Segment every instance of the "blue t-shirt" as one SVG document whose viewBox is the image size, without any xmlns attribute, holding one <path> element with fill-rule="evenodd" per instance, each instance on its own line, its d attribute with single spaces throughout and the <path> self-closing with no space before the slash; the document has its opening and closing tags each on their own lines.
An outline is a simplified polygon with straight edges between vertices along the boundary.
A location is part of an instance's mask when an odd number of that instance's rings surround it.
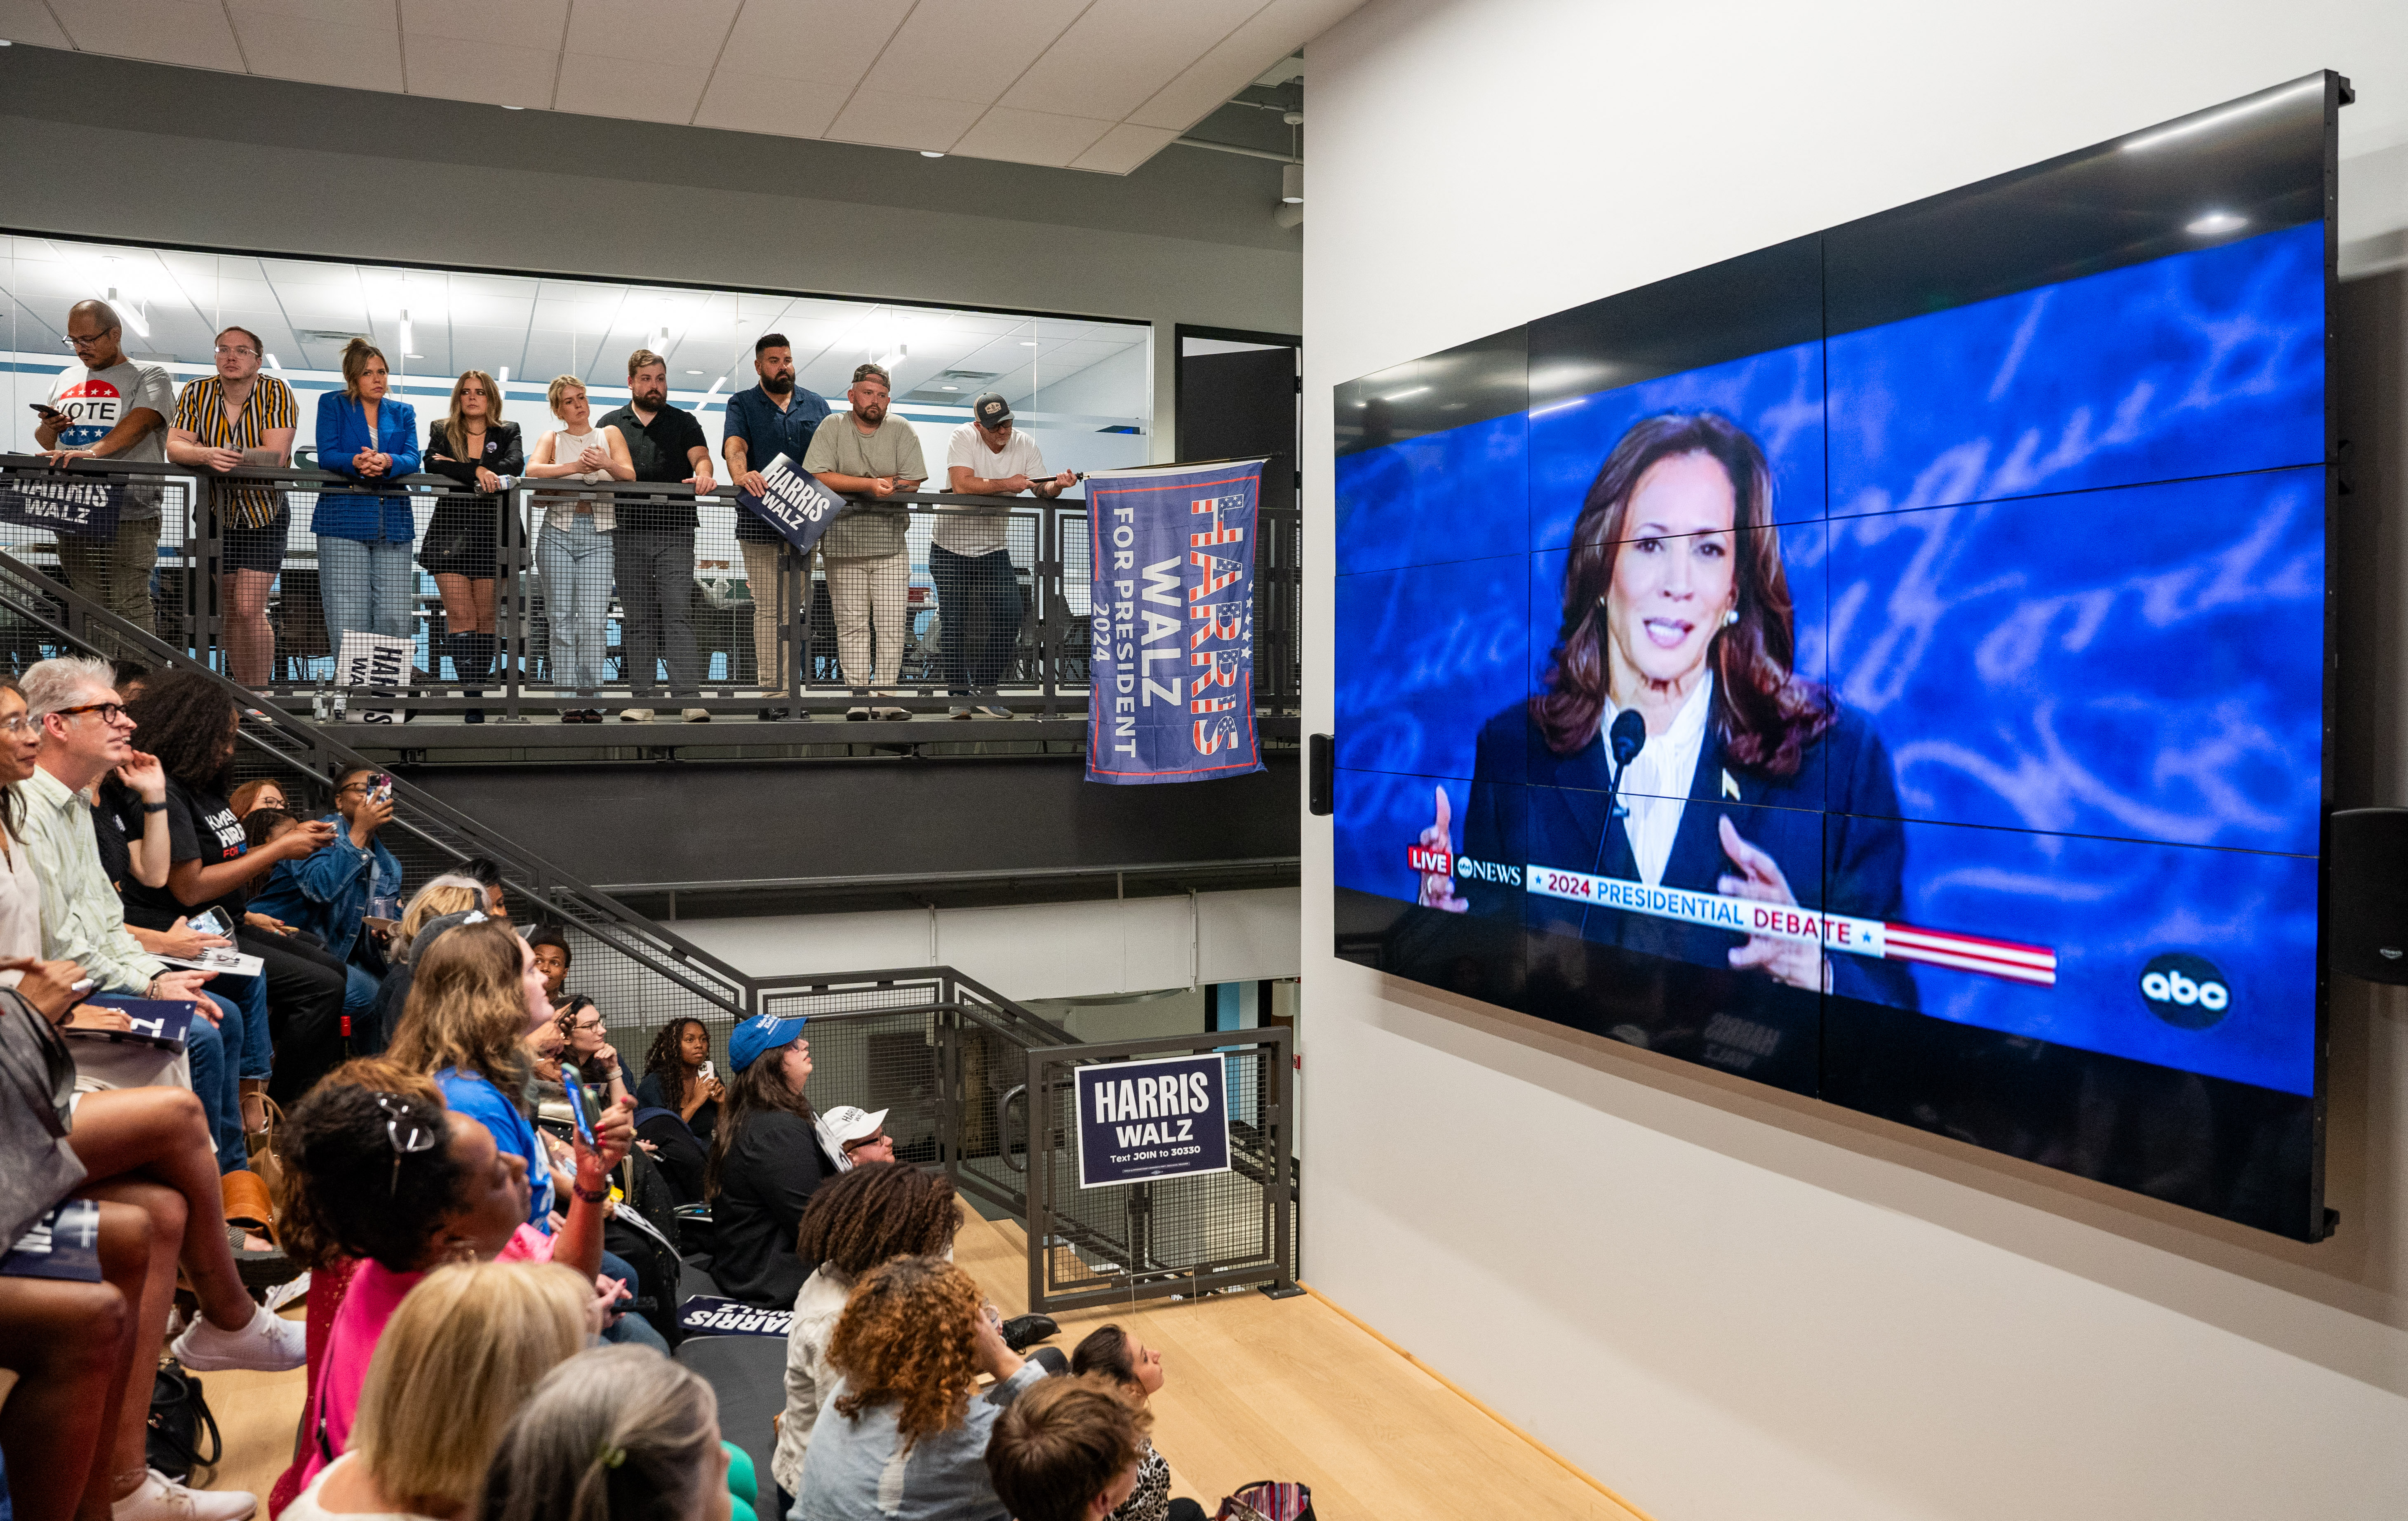
<svg viewBox="0 0 2408 1521">
<path fill-rule="evenodd" d="M 515 1102 L 480 1074 L 452 1068 L 438 1071 L 434 1078 L 450 1109 L 484 1124 L 500 1152 L 525 1159 L 531 1192 L 529 1223 L 548 1234 L 554 1198 L 550 1158 L 536 1136 L 533 1126 Z"/>
<path fill-rule="evenodd" d="M 782 452 L 798 471 L 815 429 L 832 414 L 824 398 L 796 383 L 783 409 L 758 385 L 730 396 L 726 402 L 724 436 L 746 440 L 748 467 L 758 471 Z M 736 521 L 736 536 L 740 543 L 782 543 L 781 534 L 752 511 L 738 511 Z"/>
</svg>

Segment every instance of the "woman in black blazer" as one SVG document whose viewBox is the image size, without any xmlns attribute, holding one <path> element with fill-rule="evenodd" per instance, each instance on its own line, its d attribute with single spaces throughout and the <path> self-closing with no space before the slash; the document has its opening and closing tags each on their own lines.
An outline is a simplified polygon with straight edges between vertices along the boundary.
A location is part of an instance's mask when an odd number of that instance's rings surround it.
<svg viewBox="0 0 2408 1521">
<path fill-rule="evenodd" d="M 494 588 L 502 478 L 523 475 L 526 462 L 518 426 L 503 422 L 500 389 L 487 373 L 470 368 L 456 380 L 447 418 L 432 423 L 423 468 L 451 477 L 477 495 L 451 494 L 439 498 L 416 559 L 434 577 L 445 606 L 449 650 L 466 696 L 478 696 L 491 675 L 497 647 Z M 429 663 L 438 680 L 443 648 L 431 648 Z M 481 710 L 470 710 L 466 722 L 482 722 Z"/>
<path fill-rule="evenodd" d="M 1888 922 L 1902 919 L 1903 834 L 1892 765 L 1869 718 L 1795 673 L 1791 599 L 1770 512 L 1771 475 L 1759 446 L 1727 417 L 1702 412 L 1656 414 L 1631 426 L 1604 462 L 1575 524 L 1564 582 L 1564 612 L 1544 694 L 1493 716 L 1480 733 L 1462 854 L 1471 860 L 1612 878 Z M 1563 898 L 1465 874 L 1423 876 L 1419 901 L 1440 910 L 1524 915 L 1532 927 L 1703 966 L 1756 970 L 1780 983 L 1915 1008 L 1914 983 L 1903 964 Z M 1612 729 L 1628 744 L 1643 723 L 1645 738 L 1618 768 L 1610 754 Z M 1420 842 L 1446 848 L 1443 795 L 1440 818 Z"/>
</svg>

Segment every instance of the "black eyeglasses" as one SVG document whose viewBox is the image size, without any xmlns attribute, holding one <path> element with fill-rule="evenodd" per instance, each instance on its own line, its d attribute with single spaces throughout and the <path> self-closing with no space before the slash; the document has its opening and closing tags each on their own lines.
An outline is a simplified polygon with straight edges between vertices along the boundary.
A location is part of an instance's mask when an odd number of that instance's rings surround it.
<svg viewBox="0 0 2408 1521">
<path fill-rule="evenodd" d="M 121 702 L 104 702 L 52 710 L 59 715 L 64 717 L 91 713 L 98 713 L 105 724 L 114 724 L 124 718 L 126 710 Z"/>
<path fill-rule="evenodd" d="M 71 350 L 79 350 L 98 346 L 111 334 L 121 331 L 118 327 L 110 326 L 94 335 L 87 337 L 64 336 L 62 339 L 63 346 Z"/>
<path fill-rule="evenodd" d="M 402 1156 L 432 1151 L 441 1139 L 437 1130 L 427 1124 L 414 1106 L 401 1096 L 380 1092 L 373 1095 L 380 1109 L 385 1114 L 388 1141 L 394 1154 L 391 1179 L 389 1183 L 389 1198 L 397 1195 L 398 1171 Z"/>
</svg>

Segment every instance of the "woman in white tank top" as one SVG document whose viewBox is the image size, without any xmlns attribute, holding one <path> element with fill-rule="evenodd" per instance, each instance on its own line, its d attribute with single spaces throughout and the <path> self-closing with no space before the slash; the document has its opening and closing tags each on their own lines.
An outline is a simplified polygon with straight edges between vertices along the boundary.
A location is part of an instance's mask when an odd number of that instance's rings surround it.
<svg viewBox="0 0 2408 1521">
<path fill-rule="evenodd" d="M 542 577 L 550 638 L 551 681 L 588 698 L 597 696 L 602 681 L 608 608 L 613 588 L 613 564 L 608 535 L 615 526 L 611 501 L 588 494 L 537 496 L 543 523 L 535 555 Z M 624 437 L 614 428 L 594 428 L 585 386 L 577 377 L 564 375 L 552 381 L 547 399 L 563 426 L 541 437 L 526 468 L 529 478 L 574 479 L 593 483 L 633 480 L 635 471 Z M 603 717 L 598 708 L 564 709 L 563 723 L 599 723 Z"/>
</svg>

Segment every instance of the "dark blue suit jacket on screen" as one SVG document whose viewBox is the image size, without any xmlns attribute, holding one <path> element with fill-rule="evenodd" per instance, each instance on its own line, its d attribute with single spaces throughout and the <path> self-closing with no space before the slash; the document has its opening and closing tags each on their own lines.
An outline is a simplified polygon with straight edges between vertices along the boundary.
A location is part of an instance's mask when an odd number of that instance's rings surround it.
<svg viewBox="0 0 2408 1521">
<path fill-rule="evenodd" d="M 1800 906 L 1878 921 L 1902 921 L 1903 834 L 1891 760 L 1867 716 L 1842 705 L 1830 727 L 1806 749 L 1797 776 L 1780 780 L 1735 765 L 1710 724 L 1662 881 L 1664 886 L 1714 894 L 1723 876 L 1736 873 L 1720 842 L 1718 821 L 1727 815 L 1741 838 L 1773 857 Z M 1463 828 L 1463 854 L 1473 860 L 1544 866 L 1633 881 L 1640 875 L 1623 819 L 1608 817 L 1609 764 L 1601 735 L 1570 756 L 1552 752 L 1524 703 L 1488 720 L 1479 737 L 1474 782 Z M 1588 905 L 1465 878 L 1457 885 L 1476 914 L 1522 915 L 1530 926 L 1706 967 L 1727 968 L 1727 954 L 1746 938 L 1728 931 Z M 1904 964 L 1827 951 L 1833 992 L 1902 1008 L 1918 1007 L 1914 982 Z"/>
</svg>

